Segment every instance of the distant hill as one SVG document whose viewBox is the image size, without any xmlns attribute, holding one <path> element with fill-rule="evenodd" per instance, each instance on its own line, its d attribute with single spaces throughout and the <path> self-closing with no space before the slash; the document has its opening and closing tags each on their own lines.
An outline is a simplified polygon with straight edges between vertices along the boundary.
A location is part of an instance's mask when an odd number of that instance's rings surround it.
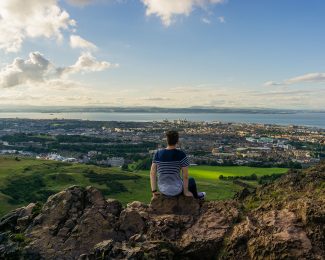
<svg viewBox="0 0 325 260">
<path fill-rule="evenodd" d="M 204 107 L 206 106 L 198 107 L 185 107 L 175 108 L 153 107 L 113 107 L 97 106 L 93 107 L 61 106 L 54 107 L 46 106 L 0 106 L 0 112 L 31 112 L 54 113 L 81 112 L 104 112 L 108 113 L 111 112 L 134 113 L 236 113 L 259 114 L 292 114 L 300 112 L 325 112 L 324 110 L 300 110 L 286 109 L 264 108 L 234 108 L 212 107 Z"/>
</svg>

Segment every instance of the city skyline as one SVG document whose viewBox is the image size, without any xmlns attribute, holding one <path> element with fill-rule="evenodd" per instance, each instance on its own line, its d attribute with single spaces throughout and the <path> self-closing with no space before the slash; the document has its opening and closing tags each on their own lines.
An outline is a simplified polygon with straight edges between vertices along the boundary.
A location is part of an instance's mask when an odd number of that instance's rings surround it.
<svg viewBox="0 0 325 260">
<path fill-rule="evenodd" d="M 319 0 L 309 1 L 278 0 L 263 2 L 256 0 L 247 1 L 231 0 L 182 0 L 178 1 L 160 0 L 51 0 L 43 1 L 3 0 L 0 6 L 0 105 L 79 106 L 103 106 L 210 107 L 248 107 L 302 109 L 325 109 L 325 71 L 323 62 L 325 37 L 321 32 L 325 21 L 322 11 L 325 7 L 325 3 Z"/>
</svg>

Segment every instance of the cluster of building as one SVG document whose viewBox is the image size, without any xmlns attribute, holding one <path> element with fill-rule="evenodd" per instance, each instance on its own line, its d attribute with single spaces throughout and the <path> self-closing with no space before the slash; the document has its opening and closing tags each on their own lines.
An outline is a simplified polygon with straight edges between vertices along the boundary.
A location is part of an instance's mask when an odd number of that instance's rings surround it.
<svg viewBox="0 0 325 260">
<path fill-rule="evenodd" d="M 325 156 L 325 129 L 300 126 L 287 126 L 241 123 L 203 122 L 194 122 L 182 120 L 155 122 L 103 122 L 75 120 L 34 120 L 0 119 L 0 154 L 9 153 L 24 153 L 28 156 L 32 154 L 38 158 L 61 161 L 85 163 L 94 162 L 101 165 L 121 166 L 132 161 L 132 155 L 136 159 L 151 155 L 154 150 L 165 146 L 164 131 L 171 129 L 178 129 L 181 135 L 180 144 L 182 149 L 186 151 L 192 164 L 221 164 L 250 165 L 254 164 L 277 165 L 284 165 L 290 163 L 298 163 L 304 165 L 316 163 Z M 155 143 L 154 149 L 149 149 L 129 155 L 127 159 L 116 154 L 108 156 L 96 149 L 99 144 L 87 142 L 87 146 L 93 145 L 94 149 L 82 153 L 78 150 L 70 152 L 60 151 L 60 145 L 69 145 L 69 138 L 60 144 L 56 150 L 49 149 L 46 153 L 34 153 L 39 149 L 52 146 L 47 144 L 58 135 L 91 137 L 102 138 L 108 142 L 100 144 L 108 147 L 125 144 L 132 145 L 143 145 Z M 16 136 L 22 133 L 41 138 L 33 140 L 21 140 L 24 138 L 8 138 L 8 136 Z M 49 141 L 43 142 L 42 136 Z M 83 145 L 82 141 L 77 145 Z"/>
<path fill-rule="evenodd" d="M 86 155 L 82 156 L 82 158 L 66 157 L 56 153 L 50 153 L 48 154 L 36 155 L 37 160 L 38 159 L 51 160 L 64 162 L 77 163 L 88 163 L 92 162 L 92 155 L 90 155 L 94 153 L 97 154 L 99 153 L 95 151 L 91 151 Z M 115 167 L 121 167 L 124 165 L 125 161 L 123 157 L 107 157 L 106 159 L 98 160 L 96 160 L 95 164 L 101 165 Z"/>
</svg>

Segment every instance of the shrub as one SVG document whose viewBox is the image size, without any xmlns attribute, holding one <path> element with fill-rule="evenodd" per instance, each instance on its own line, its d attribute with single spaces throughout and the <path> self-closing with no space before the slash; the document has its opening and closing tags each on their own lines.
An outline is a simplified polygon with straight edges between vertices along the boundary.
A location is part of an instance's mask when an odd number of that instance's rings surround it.
<svg viewBox="0 0 325 260">
<path fill-rule="evenodd" d="M 12 237 L 12 240 L 16 242 L 22 243 L 25 242 L 26 238 L 24 234 L 20 233 L 16 233 L 18 234 L 14 234 Z"/>
<path fill-rule="evenodd" d="M 141 177 L 135 175 L 121 174 L 113 174 L 108 173 L 98 174 L 97 173 L 93 171 L 90 171 L 84 175 L 91 181 L 89 182 L 97 183 L 101 185 L 106 185 L 107 188 L 101 189 L 102 192 L 105 196 L 108 195 L 124 192 L 128 191 L 126 187 L 121 183 L 120 184 L 119 180 L 135 180 Z"/>
<path fill-rule="evenodd" d="M 54 191 L 46 189 L 46 185 L 43 179 L 43 176 L 39 175 L 21 176 L 23 175 L 16 175 L 5 180 L 5 184 L 6 183 L 5 187 L 1 189 L 1 192 L 11 197 L 8 201 L 12 204 L 19 204 L 40 201 L 44 202 L 50 195 L 54 194 Z"/>
</svg>

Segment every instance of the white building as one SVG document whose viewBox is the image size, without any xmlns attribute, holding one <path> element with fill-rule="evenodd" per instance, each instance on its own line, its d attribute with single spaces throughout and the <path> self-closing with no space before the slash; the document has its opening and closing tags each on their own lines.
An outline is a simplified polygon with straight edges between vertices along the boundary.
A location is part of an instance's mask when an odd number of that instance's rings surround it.
<svg viewBox="0 0 325 260">
<path fill-rule="evenodd" d="M 124 166 L 122 165 L 126 162 L 125 161 L 123 157 L 113 157 L 111 158 L 107 158 L 107 163 L 111 165 L 113 167 L 119 167 Z"/>
</svg>

